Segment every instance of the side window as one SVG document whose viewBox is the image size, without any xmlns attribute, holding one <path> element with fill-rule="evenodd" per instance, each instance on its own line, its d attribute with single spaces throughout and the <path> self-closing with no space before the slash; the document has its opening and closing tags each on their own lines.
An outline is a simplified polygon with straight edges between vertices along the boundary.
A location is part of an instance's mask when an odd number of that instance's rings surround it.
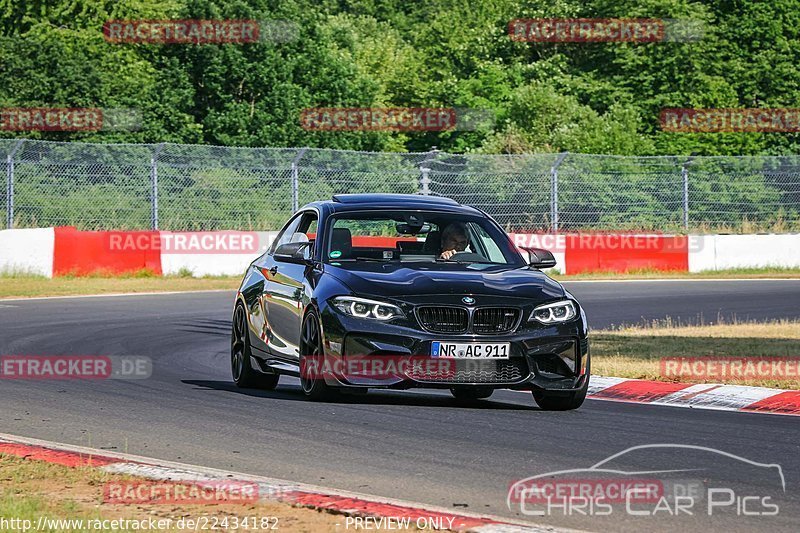
<svg viewBox="0 0 800 533">
<path fill-rule="evenodd" d="M 311 210 L 297 215 L 287 224 L 276 238 L 271 247 L 269 253 L 272 254 L 280 245 L 293 242 L 312 242 L 312 247 L 316 236 L 317 226 L 317 214 Z M 309 257 L 312 255 L 312 248 L 308 248 Z"/>
<path fill-rule="evenodd" d="M 269 255 L 273 254 L 277 247 L 290 242 L 293 235 L 297 230 L 305 214 L 299 214 L 287 223 L 275 239 L 270 248 Z"/>
<path fill-rule="evenodd" d="M 485 250 L 486 258 L 490 261 L 498 263 L 505 263 L 507 262 L 502 252 L 492 237 L 478 224 L 470 223 L 471 231 L 472 235 L 477 235 L 480 242 L 479 246 Z"/>
<path fill-rule="evenodd" d="M 315 212 L 311 211 L 304 214 L 303 219 L 292 239 L 293 242 L 301 242 L 306 241 L 312 244 L 304 250 L 306 258 L 312 258 L 314 255 L 314 249 L 316 241 L 317 231 L 317 216 Z"/>
<path fill-rule="evenodd" d="M 316 215 L 313 213 L 309 215 L 313 217 L 308 227 L 304 232 L 311 242 L 315 243 L 317 237 L 318 227 Z"/>
</svg>

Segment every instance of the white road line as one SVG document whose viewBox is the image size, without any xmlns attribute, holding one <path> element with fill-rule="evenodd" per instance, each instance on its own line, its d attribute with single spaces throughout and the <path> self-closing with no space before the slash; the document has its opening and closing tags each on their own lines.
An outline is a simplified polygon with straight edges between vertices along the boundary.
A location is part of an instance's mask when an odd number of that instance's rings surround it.
<svg viewBox="0 0 800 533">
<path fill-rule="evenodd" d="M 235 293 L 237 289 L 210 289 L 202 290 L 180 291 L 147 292 L 117 293 L 82 295 L 66 295 L 52 296 L 30 297 L 22 297 L 6 298 L 0 297 L 0 302 L 20 302 L 44 300 L 75 299 L 123 297 L 150 296 L 184 294 L 212 293 L 221 292 L 226 292 Z"/>
</svg>

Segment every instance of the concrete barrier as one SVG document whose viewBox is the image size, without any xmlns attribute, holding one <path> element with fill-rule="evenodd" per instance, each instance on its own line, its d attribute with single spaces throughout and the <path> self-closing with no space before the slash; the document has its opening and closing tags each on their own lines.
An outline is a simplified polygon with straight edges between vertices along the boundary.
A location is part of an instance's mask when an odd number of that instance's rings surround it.
<svg viewBox="0 0 800 533">
<path fill-rule="evenodd" d="M 567 274 L 577 274 L 587 272 L 617 272 L 622 273 L 634 270 L 688 271 L 688 251 L 690 238 L 685 236 L 628 233 L 588 232 L 587 233 L 553 234 L 509 234 L 516 246 L 544 248 L 553 252 L 557 262 L 556 268 L 561 272 Z"/>
<path fill-rule="evenodd" d="M 0 271 L 31 273 L 50 277 L 69 274 L 86 274 L 98 271 L 119 274 L 146 269 L 158 274 L 171 275 L 189 271 L 193 276 L 242 274 L 249 263 L 270 246 L 278 232 L 152 232 L 80 231 L 70 227 L 0 230 Z M 517 233 L 509 235 L 516 246 L 545 248 L 553 252 L 560 272 L 570 274 L 585 272 L 623 272 L 640 269 L 695 272 L 736 268 L 781 267 L 800 268 L 800 234 L 714 235 L 669 236 L 618 233 L 552 234 Z M 255 246 L 233 249 L 221 248 L 214 244 L 218 238 L 238 239 L 243 236 L 255 242 Z M 211 242 L 211 248 L 194 252 L 191 244 Z M 179 235 L 184 247 L 174 245 Z M 392 246 L 389 240 L 376 245 Z"/>
<path fill-rule="evenodd" d="M 278 232 L 271 231 L 269 232 L 252 232 L 256 235 L 257 250 L 246 253 L 180 253 L 176 250 L 162 252 L 161 258 L 162 270 L 165 275 L 176 274 L 187 271 L 196 277 L 210 275 L 242 275 L 253 259 L 267 250 Z M 198 235 L 206 235 L 212 234 L 216 232 L 198 232 Z"/>
<path fill-rule="evenodd" d="M 689 272 L 738 268 L 779 267 L 800 268 L 800 234 L 751 234 L 749 235 L 702 235 L 692 236 L 689 257 Z"/>
<path fill-rule="evenodd" d="M 54 228 L 35 228 L 33 229 L 22 229 L 0 230 L 0 273 L 23 273 L 40 275 L 48 277 L 53 277 L 53 261 L 55 237 Z"/>
<path fill-rule="evenodd" d="M 55 243 L 52 263 L 54 276 L 72 275 L 86 275 L 96 273 L 115 275 L 124 274 L 147 270 L 157 275 L 162 275 L 160 251 L 151 247 L 138 246 L 124 247 L 119 244 L 127 238 L 133 241 L 141 240 L 151 242 L 158 232 L 148 231 L 115 232 L 105 231 L 80 231 L 73 227 L 56 227 L 55 232 Z"/>
<path fill-rule="evenodd" d="M 623 273 L 640 270 L 672 271 L 683 272 L 688 271 L 688 237 L 682 236 L 635 234 L 586 234 L 577 236 L 567 246 L 563 273 L 568 274 L 575 274 L 597 272 L 612 272 Z"/>
</svg>

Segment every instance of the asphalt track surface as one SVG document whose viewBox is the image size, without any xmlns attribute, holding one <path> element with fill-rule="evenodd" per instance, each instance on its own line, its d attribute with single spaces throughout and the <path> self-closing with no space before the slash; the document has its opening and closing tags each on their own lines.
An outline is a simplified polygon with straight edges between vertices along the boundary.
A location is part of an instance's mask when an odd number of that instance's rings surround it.
<svg viewBox="0 0 800 533">
<path fill-rule="evenodd" d="M 460 404 L 445 391 L 375 392 L 325 405 L 305 401 L 295 378 L 283 378 L 276 391 L 237 390 L 229 378 L 230 292 L 186 294 L 0 301 L 0 354 L 55 355 L 143 355 L 154 359 L 154 373 L 148 380 L 46 381 L 0 380 L 0 432 L 256 474 L 473 511 L 527 519 L 538 523 L 594 530 L 635 531 L 645 530 L 796 531 L 800 518 L 800 418 L 786 416 L 687 409 L 588 400 L 580 410 L 565 413 L 539 412 L 528 394 L 501 390 L 488 401 Z M 785 494 L 770 472 L 718 454 L 643 450 L 616 461 L 621 470 L 632 471 L 693 468 L 686 476 L 694 480 L 719 479 L 739 496 L 771 495 L 781 508 L 777 516 L 745 516 L 733 505 L 707 517 L 705 503 L 697 504 L 694 515 L 675 518 L 662 510 L 657 517 L 631 517 L 616 505 L 610 517 L 589 516 L 552 509 L 546 517 L 525 517 L 505 505 L 509 485 L 518 479 L 553 471 L 588 467 L 633 445 L 671 443 L 715 448 L 758 463 L 779 463 L 786 481 Z M 797 318 L 800 313 L 800 280 L 740 281 L 587 282 L 566 284 L 586 308 L 592 328 L 667 317 L 713 321 L 720 315 L 742 319 Z"/>
</svg>

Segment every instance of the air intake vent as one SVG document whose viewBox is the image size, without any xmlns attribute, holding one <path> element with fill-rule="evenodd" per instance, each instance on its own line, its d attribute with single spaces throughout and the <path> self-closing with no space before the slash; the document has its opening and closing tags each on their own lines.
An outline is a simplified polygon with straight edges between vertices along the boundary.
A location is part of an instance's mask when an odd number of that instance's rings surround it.
<svg viewBox="0 0 800 533">
<path fill-rule="evenodd" d="M 529 377 L 529 368 L 524 358 L 513 358 L 508 360 L 491 361 L 487 360 L 454 360 L 455 369 L 447 372 L 445 376 L 435 376 L 428 372 L 421 371 L 412 366 L 407 376 L 415 381 L 426 382 L 451 383 L 504 383 L 511 384 L 519 382 Z"/>
<path fill-rule="evenodd" d="M 418 309 L 418 316 L 422 326 L 429 331 L 437 333 L 463 333 L 467 331 L 468 325 L 468 313 L 466 309 L 455 307 L 445 307 L 423 306 Z"/>
<path fill-rule="evenodd" d="M 515 328 L 520 314 L 520 310 L 516 308 L 490 308 L 478 308 L 475 312 L 473 319 L 473 331 L 478 334 L 491 334 L 506 333 L 511 331 Z"/>
</svg>

